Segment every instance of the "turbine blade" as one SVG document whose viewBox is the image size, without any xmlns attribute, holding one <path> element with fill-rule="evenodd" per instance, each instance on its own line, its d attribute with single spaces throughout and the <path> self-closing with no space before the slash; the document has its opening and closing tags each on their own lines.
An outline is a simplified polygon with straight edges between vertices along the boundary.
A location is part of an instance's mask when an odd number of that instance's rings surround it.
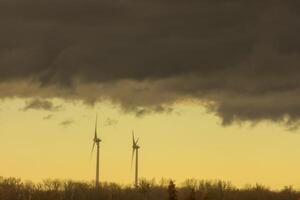
<svg viewBox="0 0 300 200">
<path fill-rule="evenodd" d="M 139 138 L 135 141 L 136 146 L 138 144 Z"/>
<path fill-rule="evenodd" d="M 95 142 L 93 142 L 93 144 L 90 156 L 90 161 L 92 159 L 92 155 L 94 150 L 95 144 Z"/>
<path fill-rule="evenodd" d="M 133 162 L 135 150 L 133 147 L 132 151 L 132 155 L 131 164 L 131 170 L 132 168 Z"/>
<path fill-rule="evenodd" d="M 94 139 L 98 138 L 97 137 L 97 124 L 98 114 L 96 114 L 96 118 L 95 127 L 95 134 Z"/>
<path fill-rule="evenodd" d="M 135 145 L 135 142 L 134 133 L 132 129 L 132 133 L 133 145 Z"/>
</svg>

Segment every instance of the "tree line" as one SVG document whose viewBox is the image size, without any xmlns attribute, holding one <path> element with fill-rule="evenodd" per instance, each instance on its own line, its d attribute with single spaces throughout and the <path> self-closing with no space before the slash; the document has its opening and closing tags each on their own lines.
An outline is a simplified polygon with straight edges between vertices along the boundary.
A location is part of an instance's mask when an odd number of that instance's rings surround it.
<svg viewBox="0 0 300 200">
<path fill-rule="evenodd" d="M 0 200 L 300 200 L 300 191 L 295 190 L 291 187 L 285 187 L 281 190 L 275 191 L 261 185 L 248 186 L 243 188 L 234 187 L 230 182 L 220 181 L 200 181 L 191 179 L 186 181 L 181 185 L 177 187 L 174 181 L 162 179 L 158 184 L 153 180 L 140 180 L 138 187 L 120 185 L 113 183 L 101 183 L 99 187 L 96 189 L 93 183 L 85 182 L 53 180 L 45 180 L 40 183 L 25 182 L 15 178 L 6 178 L 0 177 Z"/>
</svg>

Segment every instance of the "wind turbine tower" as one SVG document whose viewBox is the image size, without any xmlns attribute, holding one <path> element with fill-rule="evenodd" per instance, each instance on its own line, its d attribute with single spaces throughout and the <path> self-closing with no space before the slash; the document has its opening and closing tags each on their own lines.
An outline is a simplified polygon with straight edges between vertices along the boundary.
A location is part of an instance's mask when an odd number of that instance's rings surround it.
<svg viewBox="0 0 300 200">
<path fill-rule="evenodd" d="M 132 130 L 132 136 L 133 142 L 132 149 L 133 147 L 132 152 L 132 156 L 131 167 L 133 162 L 134 156 L 134 154 L 136 154 L 135 171 L 135 187 L 138 187 L 138 154 L 140 146 L 138 144 L 139 138 L 136 140 L 135 141 L 134 133 Z"/>
<path fill-rule="evenodd" d="M 97 119 L 98 117 L 96 116 L 95 130 L 95 134 L 93 139 L 93 143 L 92 152 L 92 154 L 95 146 L 95 145 L 97 146 L 96 165 L 96 181 L 95 185 L 97 189 L 99 186 L 99 161 L 100 145 L 101 140 L 102 139 L 98 138 L 97 133 Z"/>
</svg>

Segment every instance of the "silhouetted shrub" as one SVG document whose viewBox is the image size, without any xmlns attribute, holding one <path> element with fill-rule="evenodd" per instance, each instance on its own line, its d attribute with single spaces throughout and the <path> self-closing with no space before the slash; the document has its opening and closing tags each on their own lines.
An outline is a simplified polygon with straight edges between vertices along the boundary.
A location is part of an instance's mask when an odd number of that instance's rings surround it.
<svg viewBox="0 0 300 200">
<path fill-rule="evenodd" d="M 177 199 L 177 194 L 176 187 L 173 181 L 171 180 L 168 187 L 169 200 L 177 200 L 178 198 Z"/>
<path fill-rule="evenodd" d="M 187 200 L 196 200 L 195 190 L 192 188 L 188 197 L 188 198 L 185 199 Z"/>
</svg>

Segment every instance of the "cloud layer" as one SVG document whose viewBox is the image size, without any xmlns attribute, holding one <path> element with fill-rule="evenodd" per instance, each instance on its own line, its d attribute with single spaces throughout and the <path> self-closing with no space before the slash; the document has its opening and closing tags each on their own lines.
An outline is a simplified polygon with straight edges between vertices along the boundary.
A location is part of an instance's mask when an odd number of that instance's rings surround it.
<svg viewBox="0 0 300 200">
<path fill-rule="evenodd" d="M 284 121 L 289 124 L 297 123 L 300 116 L 300 74 L 300 40 L 297 35 L 300 29 L 300 3 L 293 1 L 243 1 L 237 0 L 223 1 L 211 0 L 207 1 L 191 0 L 114 0 L 2 0 L 0 8 L 0 25 L 1 29 L 0 46 L 0 94 L 2 98 L 15 96 L 48 98 L 55 97 L 80 100 L 92 103 L 97 101 L 108 100 L 121 105 L 124 110 L 144 113 L 168 111 L 174 103 L 191 99 L 202 102 L 208 109 L 222 118 L 224 124 L 229 124 L 235 121 L 259 121 L 263 120 Z"/>
<path fill-rule="evenodd" d="M 38 110 L 57 111 L 61 110 L 62 106 L 60 105 L 54 105 L 51 101 L 47 100 L 35 99 L 31 99 L 33 100 L 27 101 L 25 106 L 22 110 L 26 111 L 31 109 Z"/>
</svg>

